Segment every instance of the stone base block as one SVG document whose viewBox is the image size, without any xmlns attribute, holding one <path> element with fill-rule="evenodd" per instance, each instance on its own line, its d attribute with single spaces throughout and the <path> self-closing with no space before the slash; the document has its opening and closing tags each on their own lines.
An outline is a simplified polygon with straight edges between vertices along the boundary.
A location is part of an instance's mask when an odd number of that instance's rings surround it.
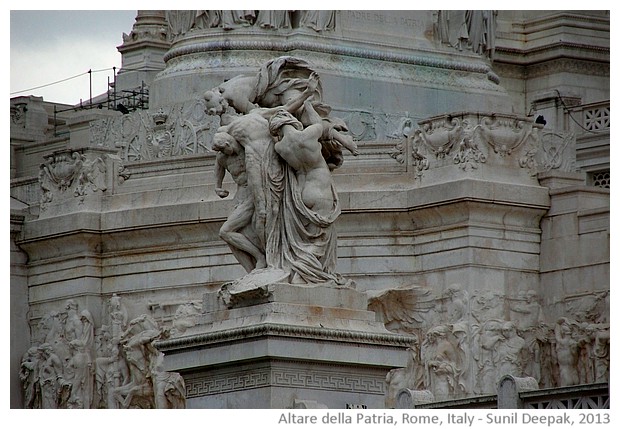
<svg viewBox="0 0 620 429">
<path fill-rule="evenodd" d="M 374 312 L 366 310 L 366 295 L 351 288 L 328 285 L 311 287 L 277 283 L 241 289 L 233 287 L 232 300 L 228 288 L 204 296 L 204 311 L 197 324 L 189 329 L 181 336 L 158 342 L 157 347 L 165 353 L 165 367 L 183 374 L 187 391 L 187 407 L 192 408 L 293 408 L 295 400 L 314 401 L 329 408 L 365 407 L 383 409 L 386 389 L 385 378 L 388 370 L 406 365 L 408 348 L 417 340 L 413 337 L 391 333 L 381 323 L 376 321 Z"/>
</svg>

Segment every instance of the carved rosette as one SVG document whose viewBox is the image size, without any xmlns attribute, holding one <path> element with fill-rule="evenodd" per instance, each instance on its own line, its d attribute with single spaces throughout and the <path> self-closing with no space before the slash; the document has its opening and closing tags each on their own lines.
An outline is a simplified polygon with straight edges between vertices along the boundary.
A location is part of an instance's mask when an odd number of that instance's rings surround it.
<svg viewBox="0 0 620 429">
<path fill-rule="evenodd" d="M 39 181 L 42 191 L 41 208 L 45 209 L 47 205 L 61 196 L 71 195 L 77 198 L 79 203 L 83 202 L 86 195 L 90 192 L 106 191 L 105 179 L 106 167 L 101 157 L 86 156 L 82 151 L 61 150 L 45 156 L 45 162 L 40 166 Z"/>
</svg>

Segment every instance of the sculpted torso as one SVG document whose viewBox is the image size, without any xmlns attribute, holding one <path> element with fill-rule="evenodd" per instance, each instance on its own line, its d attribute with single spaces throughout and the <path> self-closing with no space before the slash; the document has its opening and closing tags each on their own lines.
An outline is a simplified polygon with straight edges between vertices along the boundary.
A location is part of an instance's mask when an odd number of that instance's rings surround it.
<svg viewBox="0 0 620 429">
<path fill-rule="evenodd" d="M 275 150 L 295 171 L 301 191 L 302 200 L 307 207 L 320 214 L 326 215 L 333 209 L 332 178 L 328 167 L 321 153 L 321 146 L 318 140 L 322 132 L 322 125 L 313 125 L 300 132 L 290 125 L 285 125 L 283 131 L 284 135 L 282 139 L 275 144 Z"/>
</svg>

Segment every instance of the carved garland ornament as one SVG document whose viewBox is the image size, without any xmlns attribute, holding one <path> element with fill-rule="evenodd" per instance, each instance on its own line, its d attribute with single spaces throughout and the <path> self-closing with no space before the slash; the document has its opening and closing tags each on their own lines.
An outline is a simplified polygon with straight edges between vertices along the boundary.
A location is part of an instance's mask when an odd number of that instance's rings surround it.
<svg viewBox="0 0 620 429">
<path fill-rule="evenodd" d="M 90 159 L 80 152 L 60 151 L 45 157 L 45 162 L 40 166 L 39 181 L 42 191 L 41 204 L 41 208 L 45 208 L 47 204 L 53 201 L 55 194 L 61 193 L 65 193 L 69 188 L 73 188 L 73 196 L 77 197 L 80 203 L 82 203 L 89 190 L 94 191 L 105 191 L 106 189 L 104 177 L 106 170 L 105 164 L 100 157 Z"/>
<path fill-rule="evenodd" d="M 488 162 L 488 151 L 485 147 L 489 148 L 501 158 L 508 158 L 519 152 L 521 157 L 516 160 L 516 165 L 530 169 L 533 175 L 537 173 L 539 149 L 539 129 L 543 126 L 533 123 L 531 118 L 495 114 L 483 115 L 476 113 L 460 113 L 456 115 L 442 115 L 418 122 L 420 126 L 413 134 L 411 139 L 413 162 L 419 177 L 424 169 L 429 168 L 429 161 L 426 157 L 427 152 L 434 155 L 436 165 L 443 165 L 446 157 L 451 156 L 454 164 L 458 165 L 464 170 L 472 170 L 477 169 L 479 165 Z"/>
</svg>

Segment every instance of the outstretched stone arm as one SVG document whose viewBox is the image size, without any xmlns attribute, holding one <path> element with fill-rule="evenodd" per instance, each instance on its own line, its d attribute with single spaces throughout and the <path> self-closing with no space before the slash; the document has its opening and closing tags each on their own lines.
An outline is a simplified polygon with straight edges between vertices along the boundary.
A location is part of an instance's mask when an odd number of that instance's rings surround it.
<svg viewBox="0 0 620 429">
<path fill-rule="evenodd" d="M 323 121 L 321 117 L 316 111 L 313 105 L 312 104 L 311 100 L 306 99 L 303 104 L 304 106 L 304 110 L 308 119 L 310 124 L 314 125 L 318 124 L 322 125 Z"/>
<path fill-rule="evenodd" d="M 283 107 L 288 111 L 293 114 L 304 104 L 306 100 L 312 96 L 315 92 L 318 86 L 319 81 L 318 75 L 313 71 L 308 79 L 307 87 L 299 96 L 285 104 Z"/>
</svg>

